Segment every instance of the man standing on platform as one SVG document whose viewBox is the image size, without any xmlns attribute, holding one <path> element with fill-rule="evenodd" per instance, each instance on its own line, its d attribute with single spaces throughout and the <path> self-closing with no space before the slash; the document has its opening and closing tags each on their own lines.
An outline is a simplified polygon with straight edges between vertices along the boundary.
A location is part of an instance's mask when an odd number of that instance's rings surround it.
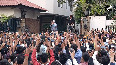
<svg viewBox="0 0 116 65">
<path fill-rule="evenodd" d="M 50 24 L 51 30 L 51 31 L 55 31 L 53 32 L 57 31 L 57 23 L 56 25 L 55 20 L 51 21 L 51 26 Z"/>
<path fill-rule="evenodd" d="M 75 21 L 73 18 L 73 15 L 70 15 L 70 19 L 69 17 L 68 21 L 69 19 L 68 24 L 68 32 L 70 29 L 72 33 L 73 29 L 74 31 Z"/>
</svg>

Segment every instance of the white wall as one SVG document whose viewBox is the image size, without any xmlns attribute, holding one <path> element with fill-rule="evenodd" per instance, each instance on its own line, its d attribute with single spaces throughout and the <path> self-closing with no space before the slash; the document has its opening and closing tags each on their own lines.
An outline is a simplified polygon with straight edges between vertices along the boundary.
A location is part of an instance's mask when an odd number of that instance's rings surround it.
<svg viewBox="0 0 116 65">
<path fill-rule="evenodd" d="M 58 8 L 58 4 L 57 0 L 27 0 L 38 5 L 48 10 L 46 13 L 49 13 L 63 15 L 68 16 L 72 14 L 70 10 L 70 8 L 67 3 L 67 10 L 66 7 L 66 3 L 63 4 L 63 8 L 59 7 Z M 44 13 L 45 13 L 45 12 L 44 11 Z"/>
<path fill-rule="evenodd" d="M 106 16 L 89 16 L 91 17 L 90 22 L 90 30 L 92 30 L 92 28 L 95 29 L 97 29 L 97 27 L 100 31 L 103 27 L 104 31 L 105 29 L 106 24 L 105 26 Z"/>
<path fill-rule="evenodd" d="M 4 8 L 0 8 L 0 15 L 3 14 L 7 15 L 8 16 L 13 15 L 17 18 L 20 18 L 21 17 L 21 13 L 19 8 L 15 8 L 5 7 Z M 40 12 L 36 10 L 27 10 L 25 18 L 30 18 L 37 19 L 37 16 L 40 15 Z"/>
<path fill-rule="evenodd" d="M 13 15 L 14 15 L 14 9 L 7 7 L 4 8 L 0 7 L 0 15 L 3 14 L 8 16 Z"/>
<path fill-rule="evenodd" d="M 30 18 L 37 19 L 37 16 L 41 13 L 39 11 L 33 10 L 28 10 L 26 9 L 27 12 L 26 13 L 25 18 Z M 21 13 L 19 8 L 15 8 L 14 11 L 14 15 L 17 17 L 15 18 L 20 18 L 21 17 Z"/>
<path fill-rule="evenodd" d="M 53 1 L 55 0 L 28 0 L 28 1 L 33 3 L 39 6 L 48 10 L 47 13 L 53 13 Z M 44 11 L 44 13 L 45 13 L 45 12 Z"/>
<path fill-rule="evenodd" d="M 63 3 L 63 7 L 58 7 L 58 3 L 57 0 L 54 0 L 54 12 L 52 13 L 63 15 L 68 16 L 72 15 L 72 11 L 71 13 L 70 8 L 68 4 L 68 0 L 66 5 L 66 3 Z M 67 5 L 67 9 L 66 7 Z M 61 5 L 62 5 L 62 4 L 61 3 Z"/>
<path fill-rule="evenodd" d="M 16 16 L 16 18 L 21 18 L 21 13 L 19 8 L 15 8 L 14 11 L 14 16 Z"/>
</svg>

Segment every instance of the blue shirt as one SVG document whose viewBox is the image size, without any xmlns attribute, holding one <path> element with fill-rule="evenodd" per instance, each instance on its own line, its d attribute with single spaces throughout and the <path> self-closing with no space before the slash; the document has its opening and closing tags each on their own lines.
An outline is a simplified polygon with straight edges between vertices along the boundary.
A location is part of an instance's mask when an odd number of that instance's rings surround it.
<svg viewBox="0 0 116 65">
<path fill-rule="evenodd" d="M 53 25 L 52 23 L 51 29 L 52 31 L 56 31 L 57 29 L 57 24 L 55 22 Z"/>
<path fill-rule="evenodd" d="M 75 58 L 78 64 L 80 64 L 81 59 L 82 55 L 82 52 L 79 48 L 75 54 Z"/>
</svg>

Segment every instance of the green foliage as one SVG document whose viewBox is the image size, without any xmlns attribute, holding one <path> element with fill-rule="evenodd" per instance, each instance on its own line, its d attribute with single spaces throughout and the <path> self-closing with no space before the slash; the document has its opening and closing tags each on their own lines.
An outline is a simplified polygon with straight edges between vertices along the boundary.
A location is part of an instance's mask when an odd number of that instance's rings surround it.
<svg viewBox="0 0 116 65">
<path fill-rule="evenodd" d="M 13 15 L 9 16 L 7 16 L 3 14 L 0 15 L 1 19 L 0 17 L 0 22 L 4 23 L 5 22 L 6 22 L 10 19 L 14 17 Z"/>
<path fill-rule="evenodd" d="M 100 15 L 98 16 L 103 16 L 107 14 L 105 13 L 108 13 L 107 16 L 109 14 L 108 11 L 107 12 L 105 8 L 107 4 L 108 5 L 116 5 L 116 0 L 78 0 L 73 4 L 77 6 L 74 11 L 75 18 L 78 24 L 79 23 L 82 21 L 80 20 L 82 16 L 83 18 L 85 15 L 84 11 L 85 12 L 88 8 L 89 10 L 89 15 L 87 16 L 94 16 L 92 15 L 96 16 Z M 109 17 L 112 17 L 112 14 L 113 14 L 115 13 L 111 13 L 111 15 Z M 115 14 L 114 16 L 116 16 Z"/>
<path fill-rule="evenodd" d="M 84 17 L 85 15 L 84 11 L 85 12 L 88 8 L 89 10 L 89 15 L 87 16 L 94 16 L 92 15 L 97 16 L 105 16 L 103 15 L 108 16 L 108 20 L 109 19 L 113 18 L 113 16 L 116 16 L 116 14 L 112 13 L 114 12 L 109 12 L 105 9 L 106 5 L 115 5 L 116 7 L 116 0 L 78 0 L 74 3 L 73 4 L 74 7 L 76 5 L 77 6 L 74 11 L 75 21 L 76 19 L 77 23 L 80 23 L 81 21 L 81 17 Z M 62 4 L 66 2 L 64 1 L 68 1 L 70 5 L 71 2 L 71 5 L 74 0 L 59 0 L 57 1 L 61 3 Z"/>
<path fill-rule="evenodd" d="M 2 22 L 6 22 L 8 19 L 8 17 L 6 15 L 2 14 L 1 15 L 0 21 Z"/>
<path fill-rule="evenodd" d="M 77 22 L 78 24 L 81 20 L 81 16 L 82 18 L 84 16 L 84 12 L 83 12 L 81 7 L 77 7 L 75 10 L 75 15 L 74 13 L 75 19 Z"/>
<path fill-rule="evenodd" d="M 81 17 L 85 16 L 84 12 L 86 11 L 87 7 L 86 8 L 87 5 L 86 0 L 81 0 L 76 2 L 77 6 L 74 11 L 75 21 L 76 19 L 77 23 L 80 23 L 81 21 Z"/>
<path fill-rule="evenodd" d="M 101 5 L 97 4 L 93 4 L 93 6 L 91 6 L 90 15 L 97 15 L 101 16 L 105 14 L 103 13 L 107 12 L 105 11 L 105 7 L 102 3 Z"/>
</svg>

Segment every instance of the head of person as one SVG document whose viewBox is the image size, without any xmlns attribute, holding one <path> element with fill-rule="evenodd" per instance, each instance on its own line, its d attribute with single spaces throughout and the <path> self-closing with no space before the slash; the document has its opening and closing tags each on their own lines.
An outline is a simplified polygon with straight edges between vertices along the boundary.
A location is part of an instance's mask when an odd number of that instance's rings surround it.
<svg viewBox="0 0 116 65">
<path fill-rule="evenodd" d="M 110 59 L 107 53 L 104 49 L 100 50 L 99 50 L 97 55 L 96 58 L 98 62 L 104 65 L 108 65 L 110 61 Z"/>
<path fill-rule="evenodd" d="M 86 52 L 86 47 L 82 46 L 81 45 L 81 50 L 83 53 Z"/>
<path fill-rule="evenodd" d="M 72 48 L 75 50 L 76 53 L 78 46 L 76 44 L 72 44 L 71 47 Z"/>
<path fill-rule="evenodd" d="M 10 65 L 10 64 L 7 59 L 4 59 L 0 61 L 0 65 Z"/>
<path fill-rule="evenodd" d="M 88 62 L 90 56 L 89 55 L 86 51 L 85 53 L 83 53 L 82 57 L 84 61 L 84 62 Z"/>
<path fill-rule="evenodd" d="M 26 47 L 20 46 L 18 48 L 17 46 L 16 53 L 19 54 L 20 54 L 24 52 L 25 48 Z"/>
<path fill-rule="evenodd" d="M 44 53 L 46 53 L 47 48 L 44 44 L 43 46 L 43 42 L 40 42 L 42 43 L 38 43 L 40 44 L 38 45 L 36 50 L 37 50 L 38 55 L 37 56 L 37 60 L 40 61 L 41 61 L 41 55 Z"/>
<path fill-rule="evenodd" d="M 17 59 L 17 63 L 18 65 L 22 65 L 24 61 L 24 55 L 22 54 L 18 54 Z"/>
<path fill-rule="evenodd" d="M 48 54 L 46 53 L 42 53 L 42 55 L 40 55 L 40 62 L 43 64 L 47 64 L 49 57 L 48 59 Z"/>
<path fill-rule="evenodd" d="M 60 49 L 61 45 L 60 44 L 56 46 L 55 45 L 54 51 L 54 55 L 56 60 L 58 60 L 59 59 L 60 51 L 62 51 L 61 47 Z"/>
<path fill-rule="evenodd" d="M 53 23 L 55 23 L 55 20 L 53 20 Z"/>
<path fill-rule="evenodd" d="M 51 65 L 63 65 L 57 60 L 55 61 L 53 61 Z"/>
<path fill-rule="evenodd" d="M 14 53 L 12 53 L 10 57 L 11 61 L 14 61 L 15 57 L 16 59 L 16 54 Z"/>
<path fill-rule="evenodd" d="M 62 65 L 66 65 L 65 64 L 68 59 L 66 54 L 64 53 L 60 53 L 60 55 L 59 60 Z"/>
</svg>

